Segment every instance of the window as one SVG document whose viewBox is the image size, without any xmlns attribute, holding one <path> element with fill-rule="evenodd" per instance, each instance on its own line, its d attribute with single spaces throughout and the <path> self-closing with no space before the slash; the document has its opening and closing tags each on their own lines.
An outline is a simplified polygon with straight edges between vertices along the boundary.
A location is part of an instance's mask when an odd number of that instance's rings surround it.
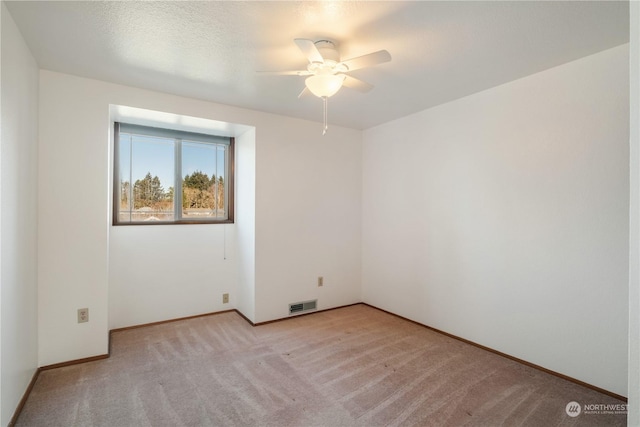
<svg viewBox="0 0 640 427">
<path fill-rule="evenodd" d="M 233 222 L 233 198 L 234 142 L 233 138 L 121 123 L 115 123 L 114 184 L 114 204 L 113 225 L 131 224 L 224 223 Z"/>
</svg>

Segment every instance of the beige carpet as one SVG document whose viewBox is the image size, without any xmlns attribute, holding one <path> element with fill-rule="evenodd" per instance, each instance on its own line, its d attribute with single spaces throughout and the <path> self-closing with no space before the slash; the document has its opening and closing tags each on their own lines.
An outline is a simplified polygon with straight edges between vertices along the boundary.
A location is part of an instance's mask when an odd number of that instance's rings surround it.
<svg viewBox="0 0 640 427">
<path fill-rule="evenodd" d="M 18 426 L 417 426 L 514 426 L 518 425 L 547 426 L 563 425 L 592 426 L 626 425 L 626 415 L 583 413 L 573 419 L 566 414 L 565 407 L 571 400 L 583 404 L 621 404 L 617 400 L 455 340 L 365 305 L 356 305 L 256 327 L 251 326 L 237 314 L 233 312 L 113 333 L 110 359 L 42 372 L 17 422 Z"/>
</svg>

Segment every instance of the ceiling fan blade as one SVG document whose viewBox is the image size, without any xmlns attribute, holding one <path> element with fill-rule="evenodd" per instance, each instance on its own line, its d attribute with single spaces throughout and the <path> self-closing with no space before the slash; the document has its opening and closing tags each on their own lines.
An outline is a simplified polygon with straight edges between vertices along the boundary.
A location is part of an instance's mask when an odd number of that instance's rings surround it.
<svg viewBox="0 0 640 427">
<path fill-rule="evenodd" d="M 352 77 L 346 74 L 343 82 L 343 86 L 362 92 L 366 92 L 370 91 L 374 86 L 370 84 L 356 78 Z"/>
<path fill-rule="evenodd" d="M 342 60 L 342 64 L 347 65 L 348 71 L 352 71 L 363 68 L 374 66 L 382 63 L 391 61 L 391 56 L 389 52 L 385 50 L 381 50 L 376 52 L 375 52 L 343 61 Z"/>
<path fill-rule="evenodd" d="M 287 71 L 257 71 L 257 73 L 264 75 L 288 75 L 307 76 L 313 74 L 306 70 L 289 70 Z"/>
<path fill-rule="evenodd" d="M 298 98 L 303 98 L 301 97 L 307 96 L 311 94 L 310 90 L 305 86 L 305 87 L 300 93 L 298 96 Z"/>
<path fill-rule="evenodd" d="M 295 43 L 309 61 L 311 63 L 317 62 L 321 63 L 325 61 L 313 41 L 306 39 L 294 39 Z"/>
</svg>

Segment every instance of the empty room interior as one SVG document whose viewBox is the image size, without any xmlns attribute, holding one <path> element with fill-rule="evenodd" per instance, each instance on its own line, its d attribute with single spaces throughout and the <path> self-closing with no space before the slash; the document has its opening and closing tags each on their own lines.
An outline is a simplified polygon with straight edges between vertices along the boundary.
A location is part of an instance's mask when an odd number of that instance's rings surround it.
<svg viewBox="0 0 640 427">
<path fill-rule="evenodd" d="M 281 2 L 1 1 L 0 270 L 0 425 L 320 425 L 640 425 L 639 119 L 640 5 L 637 1 Z"/>
</svg>

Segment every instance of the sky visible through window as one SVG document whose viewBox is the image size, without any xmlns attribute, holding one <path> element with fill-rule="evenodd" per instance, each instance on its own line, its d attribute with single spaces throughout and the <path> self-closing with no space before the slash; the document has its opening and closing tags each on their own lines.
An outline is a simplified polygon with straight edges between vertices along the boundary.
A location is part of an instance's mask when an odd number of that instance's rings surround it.
<svg viewBox="0 0 640 427">
<path fill-rule="evenodd" d="M 174 181 L 174 145 L 173 140 L 163 138 L 121 134 L 120 149 L 121 182 L 128 182 L 130 171 L 132 184 L 143 179 L 148 172 L 153 177 L 157 176 L 165 192 L 175 185 Z M 224 147 L 183 141 L 182 146 L 182 178 L 187 175 L 191 175 L 197 171 L 203 172 L 210 178 L 224 176 L 224 168 L 225 162 Z"/>
</svg>

